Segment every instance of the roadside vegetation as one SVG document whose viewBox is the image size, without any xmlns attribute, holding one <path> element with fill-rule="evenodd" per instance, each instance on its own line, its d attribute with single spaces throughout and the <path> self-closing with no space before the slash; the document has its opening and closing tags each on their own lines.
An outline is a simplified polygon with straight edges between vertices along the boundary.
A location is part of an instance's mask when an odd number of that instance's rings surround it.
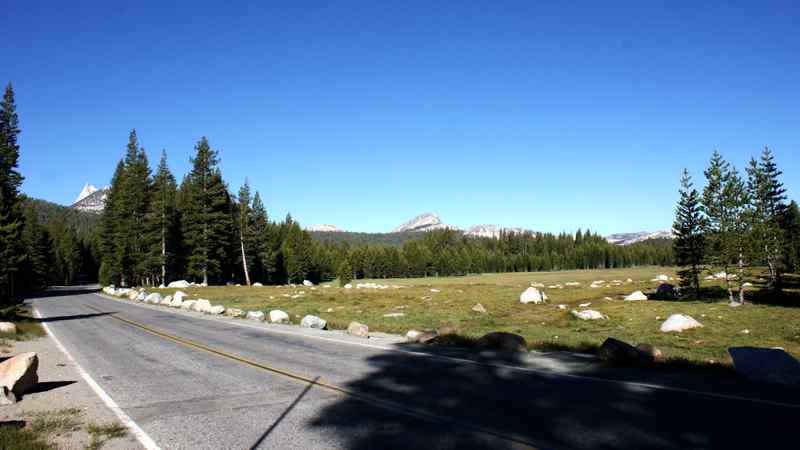
<svg viewBox="0 0 800 450">
<path fill-rule="evenodd" d="M 800 289 L 787 289 L 787 297 L 759 296 L 757 286 L 751 291 L 750 298 L 755 300 L 735 309 L 727 306 L 727 294 L 719 281 L 702 281 L 702 297 L 667 300 L 624 301 L 623 297 L 639 289 L 653 298 L 658 284 L 653 279 L 658 275 L 676 276 L 675 268 L 645 267 L 629 269 L 588 270 L 535 273 L 513 273 L 364 281 L 391 286 L 387 289 L 343 289 L 332 283 L 315 286 L 213 287 L 182 289 L 194 298 L 204 298 L 228 307 L 267 312 L 273 308 L 288 312 L 294 324 L 307 314 L 317 315 L 328 321 L 330 328 L 344 329 L 354 320 L 368 325 L 370 330 L 404 334 L 410 329 L 438 329 L 457 335 L 446 340 L 450 344 L 469 345 L 470 340 L 492 331 L 505 331 L 523 335 L 532 349 L 545 350 L 558 349 L 593 352 L 608 336 L 634 343 L 647 342 L 662 350 L 667 360 L 686 361 L 695 364 L 730 364 L 727 347 L 742 345 L 769 347 L 779 346 L 800 357 L 800 308 L 786 305 L 797 305 Z M 702 323 L 704 327 L 679 333 L 662 333 L 659 327 L 668 316 L 675 313 L 688 314 Z M 549 299 L 545 304 L 520 304 L 519 295 L 533 283 L 541 283 Z M 574 318 L 569 312 L 589 308 L 608 316 L 609 320 L 585 321 Z M 606 280 L 603 287 L 591 288 L 592 281 Z M 485 314 L 471 309 L 479 302 L 486 310 Z M 165 289 L 160 292 L 173 293 L 175 289 Z"/>
<path fill-rule="evenodd" d="M 12 322 L 16 327 L 16 333 L 0 332 L 0 353 L 4 354 L 10 352 L 11 341 L 19 341 L 26 340 L 37 337 L 44 336 L 45 333 L 43 328 L 37 319 L 33 318 L 28 309 L 21 305 L 13 305 L 0 309 L 0 322 Z"/>
</svg>

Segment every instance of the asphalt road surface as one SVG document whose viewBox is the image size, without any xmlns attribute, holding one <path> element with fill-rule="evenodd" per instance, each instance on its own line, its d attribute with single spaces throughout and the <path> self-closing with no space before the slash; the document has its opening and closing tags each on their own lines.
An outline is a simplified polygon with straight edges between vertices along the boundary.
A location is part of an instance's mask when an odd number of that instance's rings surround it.
<svg viewBox="0 0 800 450">
<path fill-rule="evenodd" d="M 89 292 L 60 290 L 29 300 L 59 341 L 91 377 L 158 446 L 165 449 L 325 448 L 378 449 L 548 448 L 625 449 L 664 448 L 797 448 L 796 426 L 800 425 L 800 390 L 754 384 L 732 377 L 606 368 L 569 354 L 532 355 L 435 353 L 408 345 L 358 345 L 358 339 L 323 338 L 286 327 L 275 328 L 239 319 L 209 320 L 196 314 L 108 299 Z"/>
</svg>

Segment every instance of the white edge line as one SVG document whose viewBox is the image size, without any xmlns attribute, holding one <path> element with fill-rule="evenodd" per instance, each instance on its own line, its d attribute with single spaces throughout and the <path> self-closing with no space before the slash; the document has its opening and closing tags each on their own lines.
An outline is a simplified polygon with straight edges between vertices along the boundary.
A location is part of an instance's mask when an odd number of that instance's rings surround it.
<svg viewBox="0 0 800 450">
<path fill-rule="evenodd" d="M 75 367 L 81 376 L 91 388 L 100 398 L 103 402 L 133 434 L 146 450 L 161 450 L 160 448 L 146 432 L 137 425 L 119 406 L 76 361 L 50 329 L 46 323 L 41 322 L 41 324 L 50 338 L 54 341 L 56 345 L 59 349 Z M 43 319 L 37 308 L 32 305 L 33 315 L 38 319 Z"/>
<path fill-rule="evenodd" d="M 315 339 L 342 344 L 402 353 L 414 356 L 445 360 L 482 366 L 499 368 L 534 373 L 545 376 L 570 378 L 604 383 L 675 392 L 693 395 L 698 395 L 727 400 L 748 402 L 795 409 L 800 409 L 800 404 L 786 403 L 776 401 L 690 389 L 651 383 L 610 379 L 550 370 L 494 363 L 488 363 L 464 358 L 403 349 L 381 345 L 362 343 L 327 337 L 273 329 L 268 328 L 269 324 L 265 323 L 266 327 L 246 323 L 232 318 L 221 322 L 275 334 Z M 171 313 L 199 319 L 219 322 L 225 317 L 208 317 L 185 314 L 175 311 L 170 308 L 155 308 L 159 305 L 142 304 L 124 301 L 118 298 L 92 292 L 94 294 L 102 298 L 146 309 L 169 312 Z"/>
</svg>

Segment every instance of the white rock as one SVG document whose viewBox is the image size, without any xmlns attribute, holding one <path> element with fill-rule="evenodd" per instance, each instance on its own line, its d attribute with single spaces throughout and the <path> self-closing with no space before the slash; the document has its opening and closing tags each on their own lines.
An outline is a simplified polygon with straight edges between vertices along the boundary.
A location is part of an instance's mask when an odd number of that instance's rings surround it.
<svg viewBox="0 0 800 450">
<path fill-rule="evenodd" d="M 327 323 L 325 320 L 313 315 L 307 315 L 301 320 L 300 326 L 303 328 L 326 329 Z"/>
<path fill-rule="evenodd" d="M 193 309 L 193 307 L 196 302 L 196 300 L 186 300 L 188 301 L 184 301 L 180 304 L 180 308 L 182 309 L 189 310 Z"/>
<path fill-rule="evenodd" d="M 212 306 L 209 300 L 203 299 L 198 299 L 195 303 L 192 308 L 194 311 L 206 313 L 210 310 Z"/>
<path fill-rule="evenodd" d="M 655 281 L 669 281 L 669 277 L 668 276 L 663 274 L 660 274 L 655 277 Z"/>
<path fill-rule="evenodd" d="M 479 303 L 472 307 L 472 311 L 480 313 L 487 313 L 487 311 L 483 305 Z"/>
<path fill-rule="evenodd" d="M 314 285 L 311 281 L 307 280 L 304 280 L 303 283 L 303 285 L 309 287 Z"/>
<path fill-rule="evenodd" d="M 161 283 L 158 288 L 160 289 L 164 289 L 167 287 L 162 283 Z"/>
<path fill-rule="evenodd" d="M 566 282 L 565 285 L 571 287 L 578 286 L 581 284 L 578 282 Z"/>
<path fill-rule="evenodd" d="M 346 284 L 345 284 L 344 288 L 347 289 L 351 289 L 353 288 L 352 284 L 348 283 Z"/>
<path fill-rule="evenodd" d="M 224 312 L 225 315 L 231 317 L 239 317 L 243 315 L 244 315 L 244 313 L 241 309 L 235 308 L 227 308 Z"/>
<path fill-rule="evenodd" d="M 217 315 L 221 314 L 225 312 L 225 307 L 221 305 L 214 305 L 209 308 L 207 312 L 209 314 Z"/>
<path fill-rule="evenodd" d="M 546 286 L 542 283 L 538 282 L 535 282 L 530 284 L 531 287 L 539 288 L 543 288 Z M 414 331 L 413 329 L 412 331 Z"/>
<path fill-rule="evenodd" d="M 383 315 L 383 317 L 390 318 L 396 318 L 405 316 L 405 314 L 404 313 L 394 312 L 392 313 L 388 313 Z"/>
<path fill-rule="evenodd" d="M 566 310 L 567 308 L 567 306 L 563 304 L 557 305 L 558 309 L 562 310 Z"/>
<path fill-rule="evenodd" d="M 173 288 L 186 288 L 190 287 L 190 283 L 185 280 L 177 280 L 179 281 L 174 281 L 169 283 L 166 287 Z"/>
<path fill-rule="evenodd" d="M 538 289 L 533 287 L 530 287 L 521 294 L 519 298 L 519 302 L 524 304 L 531 303 L 538 304 L 544 302 L 546 298 L 544 298 L 542 294 Z"/>
<path fill-rule="evenodd" d="M 289 323 L 290 319 L 289 315 L 285 312 L 281 310 L 271 310 L 269 313 L 269 319 L 271 323 Z"/>
<path fill-rule="evenodd" d="M 145 297 L 144 302 L 148 303 L 159 304 L 162 300 L 162 296 L 158 293 L 152 293 L 150 294 L 149 294 Z"/>
<path fill-rule="evenodd" d="M 173 299 L 174 298 L 170 295 L 168 295 L 164 297 L 160 303 L 162 305 L 169 306 Z"/>
<path fill-rule="evenodd" d="M 178 308 L 182 307 L 183 299 L 182 301 L 182 296 L 177 296 L 173 297 L 169 304 L 170 307 Z"/>
<path fill-rule="evenodd" d="M 694 328 L 702 327 L 704 326 L 690 316 L 682 314 L 673 314 L 667 318 L 667 320 L 663 322 L 660 328 L 661 332 L 679 332 Z"/>
<path fill-rule="evenodd" d="M 38 384 L 38 355 L 32 351 L 14 356 L 0 363 L 0 387 L 5 387 L 19 397 L 28 392 Z"/>
<path fill-rule="evenodd" d="M 185 297 L 186 297 L 189 295 L 182 291 L 176 291 L 173 296 L 173 298 L 179 300 L 179 301 L 183 301 Z"/>
<path fill-rule="evenodd" d="M 623 298 L 625 299 L 623 300 L 630 301 L 635 301 L 646 300 L 648 299 L 646 295 L 641 291 L 636 291 Z"/>
<path fill-rule="evenodd" d="M 7 333 L 12 334 L 17 333 L 17 328 L 15 324 L 10 322 L 0 322 L 0 333 Z"/>
<path fill-rule="evenodd" d="M 136 297 L 136 300 L 139 301 L 144 301 L 147 297 L 147 296 L 146 292 L 139 292 Z"/>
<path fill-rule="evenodd" d="M 348 334 L 359 337 L 369 337 L 369 330 L 368 326 L 355 321 L 354 321 L 349 324 L 347 330 Z"/>
<path fill-rule="evenodd" d="M 265 314 L 261 311 L 248 311 L 246 315 L 246 318 L 251 320 L 262 321 L 264 320 Z"/>
<path fill-rule="evenodd" d="M 438 289 L 430 289 L 430 292 L 435 293 L 437 293 L 442 292 Z"/>
<path fill-rule="evenodd" d="M 608 318 L 596 310 L 585 310 L 579 312 L 574 310 L 570 313 L 577 318 L 583 320 L 604 320 Z"/>
<path fill-rule="evenodd" d="M 263 284 L 259 282 L 256 282 L 251 285 L 254 287 L 263 287 Z"/>
<path fill-rule="evenodd" d="M 578 306 L 580 307 L 587 307 L 591 305 L 591 302 L 586 302 L 588 303 L 583 303 Z"/>
</svg>

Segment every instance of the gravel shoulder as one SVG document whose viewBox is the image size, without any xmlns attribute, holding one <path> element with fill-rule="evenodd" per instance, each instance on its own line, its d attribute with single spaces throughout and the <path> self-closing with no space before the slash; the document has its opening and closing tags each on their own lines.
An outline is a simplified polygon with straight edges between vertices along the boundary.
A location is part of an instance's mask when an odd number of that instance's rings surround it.
<svg viewBox="0 0 800 450">
<path fill-rule="evenodd" d="M 3 353 L 0 360 L 24 352 L 36 352 L 39 359 L 38 377 L 40 381 L 36 392 L 27 394 L 14 405 L 0 406 L 0 421 L 22 420 L 31 425 L 37 423 L 43 427 L 50 443 L 60 449 L 89 449 L 93 438 L 88 431 L 90 426 L 107 426 L 120 424 L 115 415 L 94 392 L 80 375 L 74 362 L 70 361 L 50 337 L 46 336 L 26 341 L 15 342 L 11 343 L 10 353 Z M 95 434 L 103 444 L 99 448 L 115 450 L 142 449 L 141 445 L 129 432 L 125 436 L 106 440 L 106 436 Z"/>
</svg>

